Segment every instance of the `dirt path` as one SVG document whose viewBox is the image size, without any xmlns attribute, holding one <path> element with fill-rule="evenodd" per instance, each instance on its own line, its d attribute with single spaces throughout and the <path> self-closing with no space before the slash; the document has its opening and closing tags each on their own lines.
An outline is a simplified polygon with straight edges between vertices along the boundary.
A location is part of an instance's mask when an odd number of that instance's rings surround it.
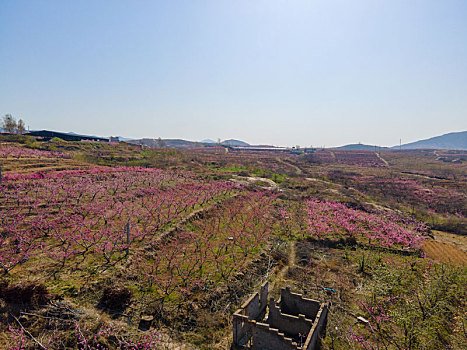
<svg viewBox="0 0 467 350">
<path fill-rule="evenodd" d="M 281 279 L 285 278 L 286 275 L 289 269 L 295 265 L 296 246 L 296 242 L 295 241 L 291 241 L 289 248 L 288 260 L 288 264 L 281 269 L 278 274 L 278 276 Z"/>
<path fill-rule="evenodd" d="M 437 176 L 432 176 L 421 174 L 416 173 L 407 171 L 401 171 L 401 173 L 405 175 L 409 175 L 414 177 L 427 179 L 429 180 L 448 181 L 452 182 L 454 180 L 449 178 L 445 177 Z M 459 182 L 463 184 L 467 182 L 463 179 L 455 179 L 455 181 Z"/>
<path fill-rule="evenodd" d="M 292 241 L 290 247 L 289 252 L 288 267 L 290 268 L 294 266 L 295 265 L 296 249 L 296 241 Z"/>
<path fill-rule="evenodd" d="M 389 163 L 379 154 L 381 153 L 375 152 L 376 156 L 387 166 L 389 167 Z"/>
<path fill-rule="evenodd" d="M 302 170 L 299 167 L 287 160 L 283 160 L 279 158 L 276 158 L 277 161 L 281 163 L 285 164 L 295 169 L 295 171 L 297 175 L 301 175 L 302 174 Z"/>
<path fill-rule="evenodd" d="M 257 177 L 245 177 L 235 176 L 234 178 L 230 179 L 232 181 L 242 185 L 254 184 L 260 181 L 268 184 L 268 186 L 260 186 L 263 188 L 267 190 L 278 190 L 278 185 L 272 180 L 267 178 Z"/>
<path fill-rule="evenodd" d="M 276 275 L 270 282 L 270 290 L 272 291 L 279 288 L 276 287 L 281 287 L 281 285 L 287 278 L 287 274 L 290 268 L 291 268 L 295 265 L 296 247 L 296 243 L 295 241 L 291 241 L 289 246 L 288 253 L 288 262 Z"/>
</svg>

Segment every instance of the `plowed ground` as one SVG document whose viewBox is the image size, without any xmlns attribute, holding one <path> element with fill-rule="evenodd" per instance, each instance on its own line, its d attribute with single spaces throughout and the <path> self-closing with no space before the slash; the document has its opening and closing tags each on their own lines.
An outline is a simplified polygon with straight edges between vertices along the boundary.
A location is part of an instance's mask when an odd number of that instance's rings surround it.
<svg viewBox="0 0 467 350">
<path fill-rule="evenodd" d="M 452 244 L 448 243 L 444 243 L 433 240 L 427 240 L 423 246 L 423 250 L 427 257 L 444 262 L 450 262 L 455 263 L 461 265 L 467 264 L 467 254 Z"/>
</svg>

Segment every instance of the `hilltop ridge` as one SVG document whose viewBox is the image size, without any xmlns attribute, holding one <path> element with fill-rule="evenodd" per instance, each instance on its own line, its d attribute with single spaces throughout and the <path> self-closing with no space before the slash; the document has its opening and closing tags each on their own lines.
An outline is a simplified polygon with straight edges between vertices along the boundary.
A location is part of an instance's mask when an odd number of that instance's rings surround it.
<svg viewBox="0 0 467 350">
<path fill-rule="evenodd" d="M 463 131 L 461 132 L 453 132 L 409 143 L 405 144 L 401 146 L 395 146 L 391 148 L 396 148 L 400 147 L 403 149 L 436 149 L 459 150 L 467 150 L 467 131 Z"/>
</svg>

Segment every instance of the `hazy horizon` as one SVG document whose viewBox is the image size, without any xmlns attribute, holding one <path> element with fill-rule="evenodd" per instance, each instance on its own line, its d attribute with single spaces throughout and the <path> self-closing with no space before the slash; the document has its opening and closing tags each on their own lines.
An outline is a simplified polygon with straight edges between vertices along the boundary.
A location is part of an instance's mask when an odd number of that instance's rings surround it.
<svg viewBox="0 0 467 350">
<path fill-rule="evenodd" d="M 177 138 L 197 141 L 205 139 L 238 139 L 253 144 L 263 144 L 331 147 L 354 143 L 389 146 L 416 141 L 448 133 L 467 130 L 467 3 L 462 1 L 352 1 L 170 1 L 122 1 L 78 2 L 44 1 L 0 1 L 0 113 L 24 119 L 31 129 L 45 129 L 103 136 L 117 135 L 133 138 Z"/>
</svg>

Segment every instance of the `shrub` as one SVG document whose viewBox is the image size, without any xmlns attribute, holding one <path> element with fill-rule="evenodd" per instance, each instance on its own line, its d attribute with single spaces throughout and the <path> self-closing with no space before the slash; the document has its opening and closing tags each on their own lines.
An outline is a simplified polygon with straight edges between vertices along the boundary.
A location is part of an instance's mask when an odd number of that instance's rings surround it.
<svg viewBox="0 0 467 350">
<path fill-rule="evenodd" d="M 109 286 L 104 288 L 99 304 L 99 306 L 105 309 L 113 310 L 118 309 L 123 309 L 128 305 L 131 300 L 133 296 L 133 292 L 125 287 L 117 287 Z"/>
<path fill-rule="evenodd" d="M 31 282 L 20 282 L 14 285 L 9 285 L 5 283 L 0 284 L 0 298 L 4 299 L 7 303 L 14 304 L 19 304 L 42 305 L 46 303 L 50 300 L 50 295 L 46 288 L 43 284 Z"/>
</svg>

